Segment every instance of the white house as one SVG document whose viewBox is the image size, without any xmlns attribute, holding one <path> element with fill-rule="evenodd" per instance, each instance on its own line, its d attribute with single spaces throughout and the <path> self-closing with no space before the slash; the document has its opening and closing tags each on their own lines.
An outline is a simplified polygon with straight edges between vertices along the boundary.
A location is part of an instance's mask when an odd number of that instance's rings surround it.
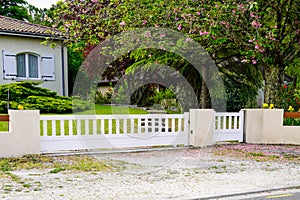
<svg viewBox="0 0 300 200">
<path fill-rule="evenodd" d="M 41 86 L 52 90 L 58 92 L 58 94 L 68 96 L 67 58 L 67 49 L 63 43 L 64 38 L 62 36 L 61 32 L 52 28 L 2 16 L 0 16 L 0 65 L 2 69 L 0 72 L 0 84 L 5 84 L 20 81 L 42 81 Z M 45 41 L 45 38 L 49 38 L 56 44 L 56 48 L 50 48 L 49 46 L 41 45 L 41 42 Z"/>
</svg>

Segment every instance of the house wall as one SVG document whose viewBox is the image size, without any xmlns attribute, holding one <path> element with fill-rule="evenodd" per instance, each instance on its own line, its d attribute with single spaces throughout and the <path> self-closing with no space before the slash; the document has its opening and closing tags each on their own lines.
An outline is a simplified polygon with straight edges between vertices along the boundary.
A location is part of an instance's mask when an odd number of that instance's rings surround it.
<svg viewBox="0 0 300 200">
<path fill-rule="evenodd" d="M 60 40 L 56 42 L 57 46 L 53 49 L 47 46 L 40 45 L 45 40 L 41 38 L 33 38 L 16 36 L 12 36 L 0 35 L 0 49 L 11 53 L 16 54 L 23 52 L 33 52 L 38 54 L 42 56 L 50 55 L 54 55 L 55 73 L 55 80 L 53 81 L 48 80 L 39 85 L 57 92 L 61 95 L 68 96 L 68 79 L 67 58 L 67 51 L 66 47 L 63 47 L 64 65 L 64 79 L 62 76 L 62 45 Z M 0 56 L 0 63 L 1 69 L 0 80 L 0 84 L 6 84 L 16 82 L 16 80 L 10 80 L 4 79 L 2 74 L 3 68 L 3 56 Z M 39 80 L 42 81 L 44 80 Z"/>
</svg>

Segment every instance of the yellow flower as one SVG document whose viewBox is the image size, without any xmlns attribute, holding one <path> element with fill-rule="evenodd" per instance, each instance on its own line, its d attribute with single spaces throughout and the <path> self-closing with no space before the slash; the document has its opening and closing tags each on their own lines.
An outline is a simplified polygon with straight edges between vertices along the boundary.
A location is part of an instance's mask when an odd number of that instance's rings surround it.
<svg viewBox="0 0 300 200">
<path fill-rule="evenodd" d="M 24 109 L 22 105 L 18 105 L 18 109 L 21 110 L 23 110 Z"/>
<path fill-rule="evenodd" d="M 294 110 L 295 109 L 291 106 L 289 106 L 288 111 L 293 112 Z"/>
<path fill-rule="evenodd" d="M 270 104 L 270 105 L 269 109 L 273 109 L 274 108 L 274 104 Z"/>
<path fill-rule="evenodd" d="M 264 103 L 262 104 L 263 108 L 268 108 L 269 107 L 267 103 Z"/>
</svg>

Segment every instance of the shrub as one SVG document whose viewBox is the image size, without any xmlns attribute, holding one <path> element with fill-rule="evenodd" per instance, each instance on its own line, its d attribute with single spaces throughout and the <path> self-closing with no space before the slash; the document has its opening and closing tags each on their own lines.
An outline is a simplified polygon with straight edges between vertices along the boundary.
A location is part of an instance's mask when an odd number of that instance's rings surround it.
<svg viewBox="0 0 300 200">
<path fill-rule="evenodd" d="M 18 109 L 18 105 L 22 105 L 25 110 L 40 110 L 41 113 L 72 113 L 73 108 L 74 109 L 79 111 L 84 110 L 89 108 L 89 104 L 82 101 L 82 99 L 80 103 L 73 104 L 72 99 L 69 97 L 59 96 L 57 93 L 45 88 L 39 87 L 37 82 L 20 82 L 16 83 L 10 84 L 5 84 L 0 86 L 0 113 L 7 113 L 8 102 L 9 100 L 9 109 Z"/>
</svg>

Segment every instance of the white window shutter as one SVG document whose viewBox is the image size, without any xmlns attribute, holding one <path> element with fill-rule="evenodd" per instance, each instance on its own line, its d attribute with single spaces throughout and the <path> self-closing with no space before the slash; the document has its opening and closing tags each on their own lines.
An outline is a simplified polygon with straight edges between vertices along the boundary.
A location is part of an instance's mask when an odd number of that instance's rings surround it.
<svg viewBox="0 0 300 200">
<path fill-rule="evenodd" d="M 2 49 L 3 66 L 3 78 L 6 79 L 16 79 L 17 75 L 17 68 L 16 55 L 12 53 L 7 52 L 3 50 Z"/>
<path fill-rule="evenodd" d="M 54 59 L 54 55 L 49 55 L 51 56 L 42 56 L 41 59 L 41 71 L 42 75 L 41 78 L 45 80 L 55 80 L 55 70 Z"/>
</svg>

